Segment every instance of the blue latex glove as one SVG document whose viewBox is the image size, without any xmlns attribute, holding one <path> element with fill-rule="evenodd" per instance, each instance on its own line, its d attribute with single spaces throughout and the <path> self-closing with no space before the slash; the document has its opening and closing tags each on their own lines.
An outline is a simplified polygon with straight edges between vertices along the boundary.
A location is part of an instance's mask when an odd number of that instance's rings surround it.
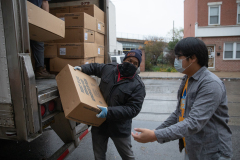
<svg viewBox="0 0 240 160">
<path fill-rule="evenodd" d="M 77 70 L 82 71 L 82 68 L 80 66 L 76 66 L 75 65 L 74 70 Z"/>
<path fill-rule="evenodd" d="M 99 114 L 97 114 L 95 115 L 99 118 L 106 118 L 108 110 L 107 107 L 104 107 L 97 105 L 98 108 L 102 110 Z"/>
</svg>

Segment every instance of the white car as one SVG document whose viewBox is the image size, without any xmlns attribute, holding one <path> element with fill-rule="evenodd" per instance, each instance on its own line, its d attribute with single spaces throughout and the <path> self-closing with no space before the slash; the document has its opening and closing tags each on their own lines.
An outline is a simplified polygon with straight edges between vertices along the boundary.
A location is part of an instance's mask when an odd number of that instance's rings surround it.
<svg viewBox="0 0 240 160">
<path fill-rule="evenodd" d="M 123 58 L 124 60 L 125 55 L 118 55 L 116 56 L 111 56 L 112 64 L 114 62 L 119 64 L 123 63 Z M 136 72 L 138 75 L 140 72 L 140 68 L 139 66 Z"/>
<path fill-rule="evenodd" d="M 112 64 L 114 62 L 120 64 L 122 63 L 125 56 L 126 55 L 119 55 L 115 56 L 111 56 Z"/>
</svg>

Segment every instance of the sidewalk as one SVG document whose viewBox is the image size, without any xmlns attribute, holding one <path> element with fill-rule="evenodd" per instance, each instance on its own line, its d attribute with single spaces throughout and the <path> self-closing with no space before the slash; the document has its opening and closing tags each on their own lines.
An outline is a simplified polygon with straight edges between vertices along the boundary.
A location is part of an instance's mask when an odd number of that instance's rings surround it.
<svg viewBox="0 0 240 160">
<path fill-rule="evenodd" d="M 184 74 L 177 72 L 171 73 L 173 72 L 142 72 L 139 74 L 141 78 L 146 79 L 181 79 L 184 75 Z M 212 72 L 215 74 L 221 79 L 232 80 L 240 80 L 240 72 Z"/>
</svg>

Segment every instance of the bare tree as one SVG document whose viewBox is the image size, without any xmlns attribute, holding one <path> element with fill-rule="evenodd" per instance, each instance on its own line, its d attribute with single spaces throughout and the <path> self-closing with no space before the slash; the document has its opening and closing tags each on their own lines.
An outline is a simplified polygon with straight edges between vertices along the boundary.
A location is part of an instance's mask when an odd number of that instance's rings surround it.
<svg viewBox="0 0 240 160">
<path fill-rule="evenodd" d="M 145 47 L 144 47 L 146 55 L 146 69 L 150 69 L 152 65 L 157 65 L 157 61 L 158 57 L 162 55 L 163 53 L 164 48 L 167 46 L 167 43 L 162 40 L 164 39 L 157 37 L 148 37 L 148 38 L 145 42 Z"/>
</svg>

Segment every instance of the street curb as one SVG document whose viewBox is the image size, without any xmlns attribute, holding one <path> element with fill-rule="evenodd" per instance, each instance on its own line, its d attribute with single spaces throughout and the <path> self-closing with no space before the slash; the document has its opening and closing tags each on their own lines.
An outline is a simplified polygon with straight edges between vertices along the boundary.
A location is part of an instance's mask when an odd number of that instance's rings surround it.
<svg viewBox="0 0 240 160">
<path fill-rule="evenodd" d="M 182 79 L 184 77 L 143 77 L 139 76 L 143 79 Z"/>
<path fill-rule="evenodd" d="M 141 77 L 140 75 L 141 79 L 180 79 L 180 80 L 184 77 Z M 224 80 L 224 79 L 229 81 L 234 80 L 240 80 L 240 78 L 232 78 L 227 77 L 223 78 L 219 78 L 222 80 Z"/>
</svg>

